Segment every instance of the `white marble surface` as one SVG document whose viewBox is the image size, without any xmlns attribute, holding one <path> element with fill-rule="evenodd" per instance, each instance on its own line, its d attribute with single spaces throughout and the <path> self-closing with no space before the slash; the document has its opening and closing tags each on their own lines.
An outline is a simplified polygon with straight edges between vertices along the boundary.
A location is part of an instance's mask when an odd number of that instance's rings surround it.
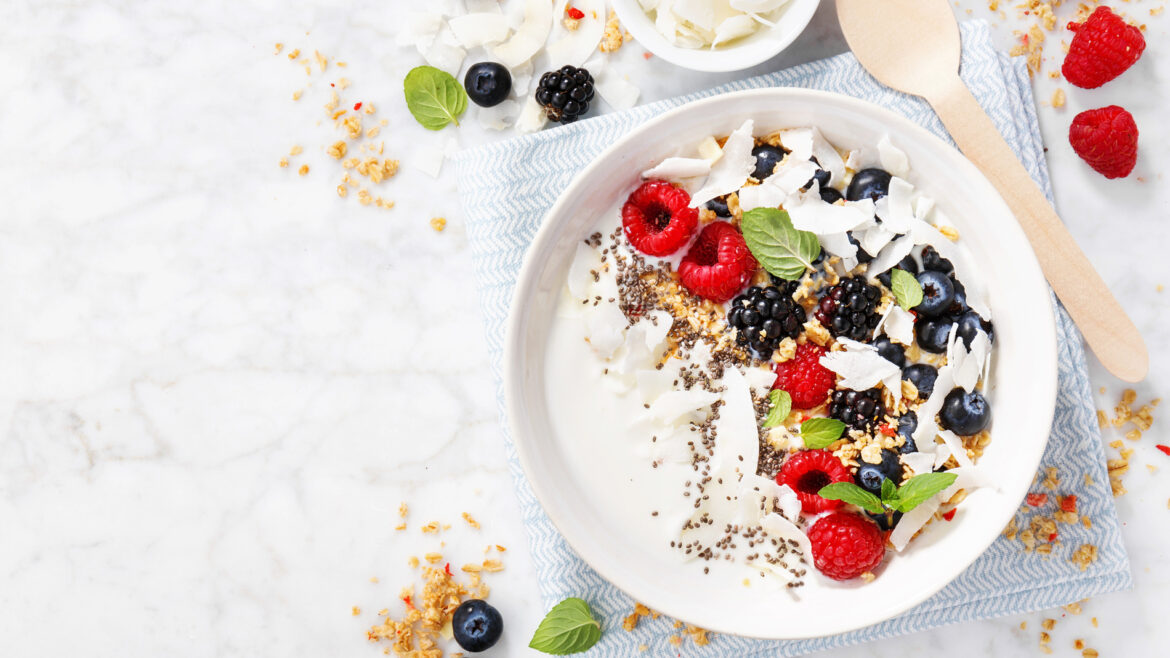
<svg viewBox="0 0 1170 658">
<path fill-rule="evenodd" d="M 436 135 L 419 129 L 404 111 L 399 80 L 421 58 L 394 43 L 405 1 L 225 2 L 7 0 L 0 7 L 0 172 L 5 201 L 0 220 L 0 640 L 9 656 L 380 656 L 363 636 L 374 610 L 392 604 L 408 574 L 406 558 L 438 546 L 416 529 L 433 518 L 454 524 L 443 549 L 457 563 L 474 559 L 488 542 L 505 544 L 507 570 L 491 579 L 493 601 L 508 617 L 504 644 L 491 655 L 519 656 L 542 612 L 500 446 L 462 221 L 449 169 L 436 181 L 409 166 L 416 154 L 438 148 L 448 136 L 465 145 L 502 137 L 470 121 Z M 1142 401 L 1167 391 L 1167 298 L 1155 285 L 1170 282 L 1165 109 L 1170 101 L 1170 57 L 1165 16 L 1150 19 L 1148 54 L 1124 78 L 1091 93 L 1046 78 L 1036 83 L 1042 100 L 1058 85 L 1069 91 L 1069 107 L 1040 109 L 1059 205 L 1071 229 L 1145 333 L 1153 360 L 1152 376 L 1138 388 Z M 1104 656 L 1160 653 L 1166 594 L 1170 460 L 1152 446 L 1169 442 L 1163 418 L 1137 447 L 1127 496 L 1117 500 L 1136 579 L 1135 590 L 1096 598 L 1052 631 L 1055 655 L 1073 655 L 1078 636 Z M 373 102 L 391 123 L 384 131 L 388 152 L 404 161 L 403 173 L 381 187 L 398 205 L 391 212 L 336 198 L 339 167 L 322 152 L 335 133 L 323 118 L 324 82 L 319 75 L 299 104 L 289 98 L 309 78 L 272 48 L 277 41 L 348 61 L 346 100 Z M 834 656 L 1036 656 L 1039 613 L 956 626 L 836 652 Z M 1071 152 L 1064 134 L 1076 110 L 1113 103 L 1129 107 L 1144 132 L 1136 176 L 1111 183 L 1090 172 Z M 734 75 L 688 74 L 642 54 L 636 43 L 623 50 L 620 66 L 651 100 L 713 85 Z M 785 54 L 757 70 L 769 70 L 843 51 L 831 1 L 824 3 L 810 28 Z M 296 143 L 313 169 L 304 179 L 275 163 Z M 1121 387 L 1094 364 L 1092 376 L 1112 405 Z M 401 500 L 411 503 L 410 531 L 394 531 Z M 990 17 L 982 0 L 967 0 L 958 12 Z M 439 214 L 451 220 L 446 233 L 433 233 L 426 220 Z M 1019 23 L 996 21 L 1005 48 Z M 475 533 L 457 519 L 465 509 L 485 526 Z M 1125 4 L 1136 15 L 1161 2 Z"/>
</svg>

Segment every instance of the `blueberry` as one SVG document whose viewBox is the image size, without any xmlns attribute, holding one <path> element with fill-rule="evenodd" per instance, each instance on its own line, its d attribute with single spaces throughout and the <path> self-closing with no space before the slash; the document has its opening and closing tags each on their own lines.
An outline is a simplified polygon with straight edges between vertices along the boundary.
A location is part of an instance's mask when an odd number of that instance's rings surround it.
<svg viewBox="0 0 1170 658">
<path fill-rule="evenodd" d="M 828 187 L 821 187 L 819 193 L 822 200 L 827 203 L 833 204 L 844 198 L 844 197 L 840 191 L 834 188 Z"/>
<path fill-rule="evenodd" d="M 891 340 L 889 337 L 883 335 L 873 340 L 872 345 L 877 348 L 878 354 L 888 361 L 892 362 L 900 368 L 904 366 L 905 362 L 905 355 L 904 348 Z"/>
<path fill-rule="evenodd" d="M 452 626 L 454 638 L 463 649 L 470 652 L 481 652 L 493 646 L 498 640 L 503 630 L 503 620 L 498 610 L 481 599 L 469 599 L 461 604 L 454 612 Z"/>
<path fill-rule="evenodd" d="M 918 419 L 915 411 L 909 411 L 899 418 L 897 431 L 904 439 L 904 443 L 899 449 L 899 454 L 909 454 L 917 451 L 916 445 L 912 436 L 918 425 Z"/>
<path fill-rule="evenodd" d="M 965 346 L 969 348 L 977 333 L 980 329 L 988 335 L 989 340 L 994 341 L 994 329 L 992 323 L 984 320 L 974 310 L 968 310 L 961 315 L 956 322 L 957 327 L 956 332 L 958 337 L 962 339 Z"/>
<path fill-rule="evenodd" d="M 830 185 L 831 179 L 831 172 L 820 168 L 820 164 L 816 157 L 810 157 L 810 161 L 816 165 L 817 169 L 809 180 L 801 189 L 806 190 L 810 188 L 815 180 L 818 184 L 820 189 L 826 188 Z"/>
<path fill-rule="evenodd" d="M 896 526 L 903 516 L 903 512 L 895 511 L 893 512 L 887 511 L 882 514 L 872 514 L 867 512 L 866 515 L 872 519 L 879 527 L 882 531 L 890 531 Z"/>
<path fill-rule="evenodd" d="M 959 315 L 968 310 L 969 306 L 967 305 L 965 288 L 961 282 L 952 275 L 951 281 L 955 291 L 955 299 L 947 313 L 957 319 Z"/>
<path fill-rule="evenodd" d="M 927 397 L 932 393 L 937 376 L 937 371 L 933 366 L 926 364 L 913 364 L 903 370 L 902 379 L 908 381 L 913 384 L 919 393 L 921 398 Z"/>
<path fill-rule="evenodd" d="M 826 254 L 823 248 L 821 248 L 817 256 L 811 263 L 814 267 L 818 265 L 823 262 L 826 257 Z"/>
<path fill-rule="evenodd" d="M 887 195 L 892 174 L 882 169 L 876 168 L 869 168 L 857 172 L 851 180 L 845 195 L 846 199 L 853 201 L 869 198 L 875 201 Z"/>
<path fill-rule="evenodd" d="M 901 465 L 895 452 L 891 450 L 883 450 L 880 464 L 862 463 L 857 472 L 857 483 L 862 487 L 875 494 L 880 495 L 882 482 L 886 479 L 892 480 L 894 484 L 899 484 L 901 480 Z"/>
<path fill-rule="evenodd" d="M 949 274 L 953 272 L 953 265 L 948 259 L 942 258 L 934 247 L 928 245 L 923 250 L 922 255 L 923 269 Z"/>
<path fill-rule="evenodd" d="M 919 347 L 926 351 L 939 354 L 945 353 L 950 332 L 955 322 L 949 320 L 941 319 L 924 319 L 917 322 L 915 328 L 916 337 Z"/>
<path fill-rule="evenodd" d="M 752 154 L 756 159 L 756 164 L 752 176 L 758 180 L 763 180 L 772 175 L 776 166 L 780 163 L 786 153 L 783 149 L 765 144 L 756 147 L 752 150 Z"/>
<path fill-rule="evenodd" d="M 511 91 L 512 81 L 510 73 L 507 68 L 496 62 L 480 62 L 471 66 L 465 76 L 464 85 L 469 98 L 475 103 L 483 107 L 492 107 L 504 101 Z"/>
<path fill-rule="evenodd" d="M 900 269 L 911 274 L 917 275 L 919 271 L 918 266 L 911 255 L 906 255 L 893 269 Z M 891 288 L 891 269 L 877 275 L 877 279 L 888 288 Z"/>
<path fill-rule="evenodd" d="M 978 433 L 989 425 L 991 418 L 990 406 L 984 396 L 976 391 L 968 392 L 961 388 L 955 388 L 946 397 L 939 415 L 940 424 L 943 428 L 962 436 L 970 436 Z"/>
<path fill-rule="evenodd" d="M 954 301 L 954 289 L 951 279 L 943 273 L 932 270 L 927 270 L 918 274 L 917 279 L 923 290 L 923 301 L 913 309 L 922 317 L 931 318 L 940 316 L 950 308 Z"/>
<path fill-rule="evenodd" d="M 731 213 L 728 207 L 727 202 L 725 197 L 718 197 L 710 200 L 706 203 L 706 207 L 720 217 L 728 218 L 731 217 Z"/>
</svg>

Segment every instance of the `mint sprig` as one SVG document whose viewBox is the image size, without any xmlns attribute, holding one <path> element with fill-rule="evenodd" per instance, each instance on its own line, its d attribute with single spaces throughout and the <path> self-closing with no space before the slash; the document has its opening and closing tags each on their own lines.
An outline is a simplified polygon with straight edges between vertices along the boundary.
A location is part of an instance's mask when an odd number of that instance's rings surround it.
<svg viewBox="0 0 1170 658">
<path fill-rule="evenodd" d="M 800 429 L 802 439 L 806 448 L 813 449 L 824 449 L 842 437 L 846 426 L 841 420 L 827 418 L 811 418 L 802 423 Z"/>
<path fill-rule="evenodd" d="M 914 476 L 898 487 L 888 478 L 883 480 L 880 498 L 869 491 L 855 484 L 847 482 L 833 483 L 822 488 L 817 492 L 822 498 L 841 501 L 858 506 L 873 514 L 883 513 L 887 509 L 905 514 L 952 485 L 957 478 L 954 473 L 926 473 Z"/>
<path fill-rule="evenodd" d="M 910 310 L 920 304 L 924 297 L 923 288 L 915 276 L 906 271 L 894 268 L 891 272 L 891 290 L 894 295 L 896 302 L 906 310 Z"/>
<path fill-rule="evenodd" d="M 597 643 L 601 636 L 601 625 L 592 615 L 587 603 L 579 598 L 572 597 L 564 600 L 552 608 L 538 626 L 529 644 L 531 648 L 552 655 L 563 655 L 584 652 Z"/>
<path fill-rule="evenodd" d="M 813 269 L 812 262 L 820 253 L 820 244 L 816 234 L 795 229 L 787 212 L 776 208 L 756 208 L 743 213 L 741 229 L 749 249 L 758 262 L 770 273 L 785 280 L 797 280 L 809 269 Z"/>
<path fill-rule="evenodd" d="M 458 127 L 458 117 L 466 110 L 468 98 L 464 89 L 454 77 L 442 70 L 426 65 L 416 67 L 407 74 L 404 80 L 404 91 L 407 107 L 419 124 L 430 130 L 440 130 L 453 121 Z"/>
<path fill-rule="evenodd" d="M 792 406 L 792 400 L 790 394 L 786 391 L 779 389 L 775 389 L 770 392 L 768 398 L 771 407 L 763 423 L 763 428 L 770 428 L 781 424 L 788 416 L 791 412 Z"/>
</svg>

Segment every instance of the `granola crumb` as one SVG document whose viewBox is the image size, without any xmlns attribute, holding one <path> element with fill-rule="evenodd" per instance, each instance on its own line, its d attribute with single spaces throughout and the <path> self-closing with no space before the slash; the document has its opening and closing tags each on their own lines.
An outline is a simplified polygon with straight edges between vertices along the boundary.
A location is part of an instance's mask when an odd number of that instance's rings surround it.
<svg viewBox="0 0 1170 658">
<path fill-rule="evenodd" d="M 628 632 L 632 632 L 636 627 L 640 616 L 636 613 L 632 613 L 623 619 L 622 626 L 623 629 Z"/>
<path fill-rule="evenodd" d="M 1046 618 L 1042 621 L 1041 626 L 1044 630 L 1049 631 L 1053 629 L 1056 624 L 1056 620 L 1052 618 Z"/>
<path fill-rule="evenodd" d="M 305 176 L 309 173 L 310 169 L 309 165 L 303 164 L 298 170 L 298 174 L 301 176 Z"/>
<path fill-rule="evenodd" d="M 1072 615 L 1078 615 L 1082 614 L 1082 608 L 1080 602 L 1074 602 L 1061 607 L 1067 612 Z"/>
<path fill-rule="evenodd" d="M 615 52 L 621 48 L 624 42 L 624 36 L 619 21 L 615 12 L 611 9 L 608 15 L 604 33 L 599 48 L 600 52 L 610 53 Z"/>
<path fill-rule="evenodd" d="M 337 185 L 336 191 L 339 197 L 345 198 L 348 194 L 348 189 L 344 182 Z"/>
<path fill-rule="evenodd" d="M 939 231 L 950 241 L 955 242 L 959 239 L 960 235 L 958 231 L 955 227 L 947 225 L 937 227 Z"/>
<path fill-rule="evenodd" d="M 447 222 L 446 218 L 440 217 L 435 217 L 430 220 L 430 224 L 431 228 L 437 232 L 441 232 L 445 229 Z"/>
<path fill-rule="evenodd" d="M 1020 630 L 1026 630 L 1027 628 L 1027 621 L 1022 621 L 1019 626 Z"/>
<path fill-rule="evenodd" d="M 1097 560 L 1098 554 L 1098 547 L 1091 544 L 1083 544 L 1075 551 L 1070 559 L 1082 572 L 1088 569 L 1091 564 Z"/>
<path fill-rule="evenodd" d="M 411 556 L 408 560 L 408 564 L 410 568 L 417 568 L 420 563 L 419 559 L 415 556 Z"/>
<path fill-rule="evenodd" d="M 351 612 L 352 616 L 358 616 L 362 613 L 359 607 L 355 605 L 356 606 L 352 606 Z"/>
<path fill-rule="evenodd" d="M 284 48 L 284 44 L 280 42 L 276 42 L 274 48 L 274 55 L 280 54 Z"/>
<path fill-rule="evenodd" d="M 436 521 L 432 521 L 422 526 L 421 531 L 425 534 L 431 534 L 439 532 L 440 524 Z"/>
<path fill-rule="evenodd" d="M 1087 648 L 1082 651 L 1082 658 L 1098 658 L 1099 654 L 1097 650 L 1091 648 Z"/>
<path fill-rule="evenodd" d="M 1054 91 L 1051 103 L 1054 108 L 1060 108 L 1064 106 L 1066 102 L 1066 96 L 1065 91 L 1061 88 L 1059 88 Z"/>
<path fill-rule="evenodd" d="M 870 583 L 874 581 L 877 577 L 872 572 L 866 571 L 868 572 L 863 572 L 860 576 L 861 580 L 866 583 Z"/>
<path fill-rule="evenodd" d="M 480 529 L 480 524 L 467 512 L 463 512 L 462 517 L 466 523 L 470 526 L 475 529 Z"/>
<path fill-rule="evenodd" d="M 1092 617 L 1090 620 L 1091 625 L 1095 628 L 1099 627 L 1098 626 L 1098 620 L 1096 617 Z"/>
<path fill-rule="evenodd" d="M 278 165 L 280 166 L 278 167 L 284 168 L 288 167 L 289 163 L 289 161 L 287 157 L 282 157 L 279 161 Z"/>
<path fill-rule="evenodd" d="M 1074 648 L 1078 650 L 1084 649 L 1084 643 L 1083 639 L 1078 638 L 1074 640 Z"/>
</svg>

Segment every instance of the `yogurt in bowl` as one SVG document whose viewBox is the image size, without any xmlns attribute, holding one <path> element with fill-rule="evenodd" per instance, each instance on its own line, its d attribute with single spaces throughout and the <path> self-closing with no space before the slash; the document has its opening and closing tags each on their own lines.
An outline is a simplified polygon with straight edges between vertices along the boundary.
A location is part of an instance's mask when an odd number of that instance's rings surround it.
<svg viewBox="0 0 1170 658">
<path fill-rule="evenodd" d="M 531 250 L 518 289 L 507 349 L 509 410 L 521 458 L 543 506 L 578 553 L 609 579 L 652 608 L 714 630 L 763 637 L 804 637 L 845 631 L 890 617 L 936 591 L 974 559 L 1005 525 L 1033 475 L 1050 423 L 1055 380 L 1051 308 L 1033 258 L 1006 211 L 967 162 L 905 121 L 852 99 L 805 91 L 768 89 L 701 101 L 652 122 L 615 146 L 566 190 Z M 1010 276 L 996 267 L 975 267 L 1008 250 L 1017 260 Z M 1047 344 L 1024 346 L 1022 320 L 1044 329 Z"/>
</svg>

